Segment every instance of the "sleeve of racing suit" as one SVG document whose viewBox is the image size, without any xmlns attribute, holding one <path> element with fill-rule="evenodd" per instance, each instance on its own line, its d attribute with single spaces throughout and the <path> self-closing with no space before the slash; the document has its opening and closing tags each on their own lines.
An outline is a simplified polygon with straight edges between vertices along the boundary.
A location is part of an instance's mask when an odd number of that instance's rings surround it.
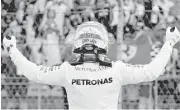
<svg viewBox="0 0 180 110">
<path fill-rule="evenodd" d="M 121 80 L 122 85 L 130 84 L 134 84 L 142 82 L 152 81 L 159 77 L 161 75 L 162 75 L 166 65 L 167 65 L 168 62 L 172 53 L 172 47 L 169 43 L 165 43 L 158 54 L 154 59 L 154 60 L 149 63 L 150 64 L 142 65 L 136 65 L 126 64 L 120 61 L 117 62 L 117 68 L 119 68 L 117 73 Z"/>
<path fill-rule="evenodd" d="M 23 56 L 21 52 L 17 49 L 13 47 L 12 46 L 10 53 L 11 60 L 13 61 L 17 68 L 20 74 L 18 75 L 23 75 L 27 77 L 30 80 L 39 83 L 54 85 L 58 85 L 63 86 L 65 74 L 66 70 L 66 65 L 64 62 L 62 65 L 58 66 L 47 67 L 45 66 L 39 66 L 34 63 L 31 62 L 27 60 L 27 58 Z"/>
</svg>

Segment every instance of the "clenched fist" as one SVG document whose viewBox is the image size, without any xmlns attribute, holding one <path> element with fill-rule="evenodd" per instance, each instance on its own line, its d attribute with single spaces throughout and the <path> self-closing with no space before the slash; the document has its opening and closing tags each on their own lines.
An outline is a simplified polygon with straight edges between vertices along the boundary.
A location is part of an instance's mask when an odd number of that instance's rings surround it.
<svg viewBox="0 0 180 110">
<path fill-rule="evenodd" d="M 3 41 L 3 45 L 6 50 L 7 48 L 8 53 L 9 51 L 12 47 L 14 47 L 16 48 L 16 40 L 15 36 L 9 36 L 11 37 L 7 36 L 5 37 L 4 37 Z"/>
<path fill-rule="evenodd" d="M 172 27 L 168 27 L 166 31 L 166 42 L 169 42 L 172 47 L 179 41 L 180 41 L 180 33 L 176 27 L 170 28 Z"/>
</svg>

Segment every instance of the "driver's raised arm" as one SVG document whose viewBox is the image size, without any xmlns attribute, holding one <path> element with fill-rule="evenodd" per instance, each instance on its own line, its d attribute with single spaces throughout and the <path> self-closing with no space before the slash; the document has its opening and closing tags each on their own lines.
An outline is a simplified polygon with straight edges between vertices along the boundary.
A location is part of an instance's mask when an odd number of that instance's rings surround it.
<svg viewBox="0 0 180 110">
<path fill-rule="evenodd" d="M 164 69 L 170 58 L 172 51 L 172 47 L 169 46 L 169 44 L 164 44 L 164 45 L 159 53 L 155 58 L 155 59 L 148 64 L 146 65 L 133 65 L 124 63 L 120 61 L 117 62 L 117 66 L 121 67 L 119 69 L 119 71 L 120 77 L 122 81 L 122 85 L 131 84 L 133 84 L 143 82 L 152 81 L 159 77 L 159 76 L 163 74 Z"/>
<path fill-rule="evenodd" d="M 166 66 L 169 60 L 172 53 L 173 47 L 180 39 L 180 35 L 176 27 L 173 32 L 170 32 L 170 29 L 172 28 L 169 27 L 166 32 L 166 41 L 158 54 L 155 58 L 155 59 L 150 62 L 149 64 L 143 65 L 134 65 L 126 64 L 120 61 L 116 62 L 117 69 L 119 76 L 119 77 L 121 80 L 122 85 L 129 84 L 133 84 L 143 82 L 150 81 L 154 80 L 164 73 L 165 66 Z"/>
<path fill-rule="evenodd" d="M 31 62 L 26 59 L 17 48 L 13 47 L 12 47 L 9 53 L 10 53 L 11 60 L 13 61 L 17 68 L 20 74 L 25 76 L 30 80 L 39 83 L 54 85 L 59 85 L 63 86 L 65 71 L 66 73 L 66 63 L 61 64 L 63 65 L 57 66 L 48 67 L 44 66 L 39 66 L 34 63 Z"/>
</svg>

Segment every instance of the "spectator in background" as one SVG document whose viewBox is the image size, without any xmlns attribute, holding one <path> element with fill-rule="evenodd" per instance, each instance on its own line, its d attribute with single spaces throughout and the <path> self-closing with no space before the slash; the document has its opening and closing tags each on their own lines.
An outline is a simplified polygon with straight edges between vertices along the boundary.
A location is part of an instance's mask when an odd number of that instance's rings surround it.
<svg viewBox="0 0 180 110">
<path fill-rule="evenodd" d="M 134 2 L 135 7 L 134 11 L 133 9 L 132 11 L 129 22 L 128 21 L 127 27 L 129 28 L 129 32 L 132 33 L 134 29 L 134 32 L 137 32 L 142 30 L 144 25 L 143 19 L 145 12 L 144 6 L 144 2 L 140 0 L 138 0 Z"/>
<path fill-rule="evenodd" d="M 98 12 L 94 14 L 96 15 L 95 16 L 97 20 L 97 21 L 105 25 L 108 31 L 109 29 L 110 31 L 110 25 L 109 27 L 110 22 L 110 18 L 109 7 L 108 8 L 109 5 L 107 1 L 105 0 L 97 0 L 96 4 Z"/>
<path fill-rule="evenodd" d="M 5 17 L 4 15 L 4 20 L 6 25 L 7 23 L 7 28 L 11 22 L 15 19 L 15 15 L 13 14 L 9 14 L 7 13 Z"/>
<path fill-rule="evenodd" d="M 43 34 L 44 32 L 43 39 L 44 39 L 43 42 L 42 51 L 46 61 L 46 65 L 51 66 L 56 65 L 61 63 L 60 46 L 59 40 L 60 42 L 59 29 L 56 27 L 58 27 L 55 21 L 56 15 L 57 15 L 55 11 L 56 10 L 50 9 L 48 9 L 47 12 L 47 14 L 45 14 L 44 18 L 40 27 L 40 31 L 42 28 Z"/>
<path fill-rule="evenodd" d="M 118 0 L 107 0 L 110 5 L 110 6 L 114 7 L 112 9 L 112 20 L 110 24 L 110 26 L 113 26 L 111 27 L 116 26 L 117 26 L 119 22 L 118 23 L 119 19 L 119 8 L 120 10 L 119 5 L 117 1 Z"/>
<path fill-rule="evenodd" d="M 1 5 L 2 5 L 2 9 L 4 9 L 8 12 L 16 12 L 16 8 L 17 9 L 15 5 L 15 0 L 2 0 Z"/>
<path fill-rule="evenodd" d="M 135 5 L 136 9 L 135 14 L 137 21 L 138 22 L 143 22 L 143 17 L 145 13 L 145 11 L 144 2 L 141 0 L 137 0 L 135 3 Z"/>
<path fill-rule="evenodd" d="M 65 45 L 67 41 L 70 41 L 66 39 L 72 38 L 72 36 L 73 36 L 78 25 L 80 25 L 83 21 L 81 16 L 80 13 L 79 13 L 75 11 L 79 11 L 82 10 L 78 8 L 79 2 L 77 1 L 75 1 L 74 4 L 76 8 L 72 9 L 66 16 L 65 21 L 65 33 L 64 33 L 66 38 L 65 41 Z"/>
<path fill-rule="evenodd" d="M 159 7 L 157 3 L 157 0 L 155 0 L 151 3 L 153 3 L 151 15 L 151 22 L 153 27 L 157 25 L 158 24 L 161 17 L 160 11 Z"/>
<path fill-rule="evenodd" d="M 170 8 L 174 6 L 174 3 L 170 0 L 157 0 L 157 3 L 158 5 L 161 9 L 163 13 L 162 21 L 163 19 L 163 21 L 167 20 L 168 16 L 169 16 Z"/>
<path fill-rule="evenodd" d="M 45 8 L 47 1 L 48 0 L 37 0 L 35 4 L 34 5 L 34 10 L 33 8 L 34 13 L 43 14 L 45 12 Z"/>
<path fill-rule="evenodd" d="M 28 44 L 32 44 L 34 39 L 35 39 L 35 32 L 33 26 L 33 25 L 35 21 L 34 20 L 33 9 L 33 5 L 32 4 L 28 5 L 28 6 L 26 10 L 26 14 L 23 27 L 24 27 L 24 28 L 26 32 L 26 43 Z"/>
<path fill-rule="evenodd" d="M 78 25 L 80 25 L 82 23 L 82 19 L 80 15 L 81 14 L 75 13 L 72 12 L 71 16 L 70 14 L 67 20 L 66 18 L 68 28 L 72 31 L 74 32 Z"/>
<path fill-rule="evenodd" d="M 23 18 L 25 13 L 24 14 L 25 8 L 25 2 L 24 1 L 20 1 L 16 14 L 16 18 L 19 23 L 22 23 L 23 22 Z"/>
<path fill-rule="evenodd" d="M 113 26 L 113 28 L 111 25 L 112 21 L 111 16 L 111 12 L 110 12 L 113 7 L 112 5 L 111 7 L 111 3 L 110 5 L 107 0 L 97 0 L 96 2 L 96 6 L 97 12 L 95 13 L 95 17 L 97 21 L 103 24 L 104 24 L 104 25 L 106 28 L 108 32 L 112 33 L 116 40 L 117 31 L 115 30 L 117 30 L 117 26 Z M 114 20 L 113 22 L 115 22 Z"/>
<path fill-rule="evenodd" d="M 81 13 L 76 12 L 78 11 L 82 11 L 82 10 L 78 8 L 79 4 L 79 3 L 80 2 L 76 1 L 75 0 L 74 5 L 75 8 L 70 11 L 70 13 L 68 13 L 67 17 L 66 15 L 66 23 L 67 27 L 71 30 L 69 31 L 73 30 L 71 31 L 75 31 L 75 30 L 79 24 L 80 25 L 82 22 L 82 18 L 80 14 Z"/>
<path fill-rule="evenodd" d="M 45 13 L 42 21 L 39 27 L 39 30 L 43 32 L 45 34 L 42 36 L 46 37 L 47 35 L 48 34 L 52 32 L 52 31 L 56 31 L 58 34 L 60 30 L 58 29 L 57 28 L 57 23 L 55 21 L 56 15 L 57 15 L 55 11 L 56 10 L 48 9 L 46 13 Z"/>
<path fill-rule="evenodd" d="M 146 11 L 144 17 L 143 16 L 145 26 L 150 27 L 148 28 L 152 28 L 152 25 L 150 21 L 151 21 L 151 14 L 150 10 L 152 10 L 152 0 L 144 0 L 144 6 Z"/>
<path fill-rule="evenodd" d="M 123 0 L 123 8 L 125 16 L 124 14 L 124 21 L 126 25 L 128 22 L 129 22 L 131 14 L 135 8 L 134 3 L 132 0 Z"/>
<path fill-rule="evenodd" d="M 64 32 L 63 34 L 64 30 L 63 32 L 64 20 L 65 16 L 67 13 L 69 9 L 67 5 L 62 1 L 64 0 L 55 0 L 47 2 L 46 6 L 46 10 L 49 9 L 54 10 L 56 14 L 55 21 L 57 25 L 58 31 L 59 29 L 59 34 L 60 36 L 64 37 Z"/>
<path fill-rule="evenodd" d="M 179 9 L 180 5 L 180 1 L 178 0 L 173 0 L 174 4 L 173 8 L 172 6 L 170 10 L 170 15 L 174 16 L 178 21 L 179 19 L 179 23 L 176 24 L 180 24 L 180 10 Z M 177 29 L 180 29 L 180 26 L 178 26 L 179 28 Z"/>
<path fill-rule="evenodd" d="M 48 0 L 38 0 L 36 1 L 35 2 L 33 8 L 32 12 L 33 10 L 34 19 L 35 23 L 34 21 L 33 27 L 35 31 L 35 36 L 38 37 L 39 37 L 40 34 L 42 37 L 42 33 L 43 35 L 42 31 L 40 30 L 39 29 L 39 27 L 42 21 L 44 14 L 45 16 L 46 10 L 46 5 L 48 2 Z M 41 31 L 40 33 L 39 31 L 40 31 Z"/>
<path fill-rule="evenodd" d="M 3 9 L 2 8 L 1 15 L 1 31 L 4 32 L 6 27 L 8 26 L 5 22 L 5 20 L 4 19 L 7 14 L 7 11 Z"/>
</svg>

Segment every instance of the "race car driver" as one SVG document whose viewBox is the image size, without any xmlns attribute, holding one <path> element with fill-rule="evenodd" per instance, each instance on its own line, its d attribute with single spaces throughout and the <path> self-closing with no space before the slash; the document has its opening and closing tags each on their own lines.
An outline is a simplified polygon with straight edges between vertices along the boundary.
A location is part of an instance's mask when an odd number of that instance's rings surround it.
<svg viewBox="0 0 180 110">
<path fill-rule="evenodd" d="M 107 58 L 108 46 L 108 33 L 103 25 L 97 22 L 91 21 L 79 25 L 73 38 L 74 46 L 73 52 L 76 54 L 76 59 L 72 62 L 65 62 L 58 66 L 47 67 L 41 65 L 37 65 L 32 62 L 28 61 L 20 52 L 16 47 L 16 38 L 13 36 L 8 37 L 4 37 L 3 42 L 5 48 L 7 49 L 12 60 L 21 74 L 25 76 L 30 80 L 35 82 L 44 84 L 62 86 L 66 88 L 69 105 L 69 109 L 117 109 L 119 92 L 121 91 L 121 86 L 129 84 L 136 84 L 142 82 L 152 81 L 159 77 L 159 76 L 163 74 L 163 71 L 171 55 L 173 47 L 180 39 L 180 33 L 176 27 L 168 27 L 166 31 L 166 40 L 161 50 L 154 60 L 148 64 L 144 65 L 133 65 L 124 63 L 121 61 L 116 61 L 114 62 Z"/>
</svg>

